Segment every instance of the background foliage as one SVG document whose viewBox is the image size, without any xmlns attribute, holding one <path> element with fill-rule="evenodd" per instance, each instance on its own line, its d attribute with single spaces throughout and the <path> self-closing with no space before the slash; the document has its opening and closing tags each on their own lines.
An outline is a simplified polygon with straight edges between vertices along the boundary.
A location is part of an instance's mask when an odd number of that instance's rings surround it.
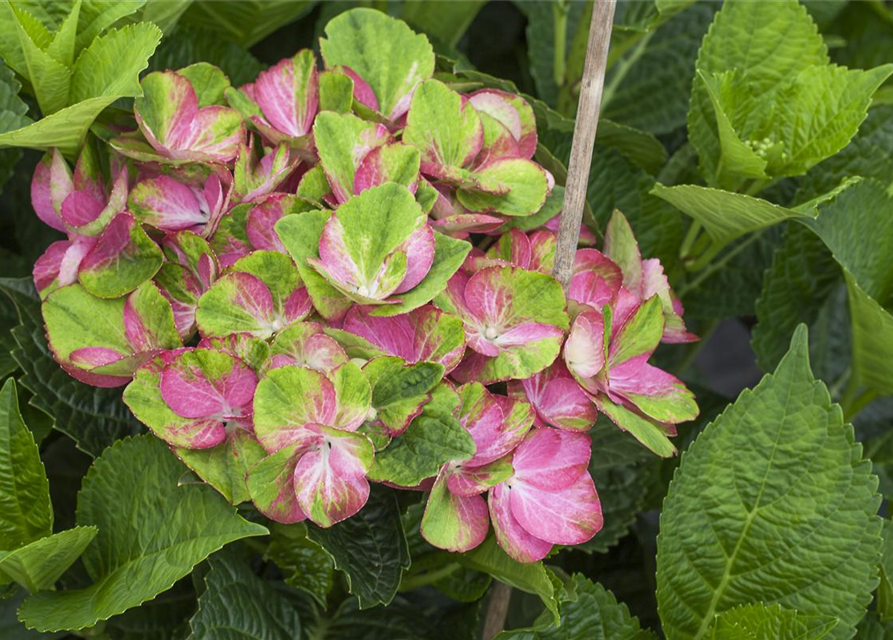
<svg viewBox="0 0 893 640">
<path fill-rule="evenodd" d="M 31 210 L 29 184 L 41 147 L 58 146 L 71 155 L 89 127 L 107 127 L 139 92 L 138 73 L 209 61 L 223 68 L 236 87 L 301 47 L 315 47 L 326 22 L 345 9 L 367 5 L 401 18 L 431 39 L 442 65 L 466 81 L 513 87 L 536 100 L 541 142 L 559 168 L 568 155 L 592 3 L 561 0 L 491 1 L 85 0 L 72 27 L 67 2 L 33 1 L 0 4 L 0 290 L 0 578 L 9 583 L 0 604 L 0 638 L 66 638 L 65 634 L 27 630 L 15 614 L 27 594 L 57 582 L 65 590 L 29 597 L 18 614 L 43 631 L 73 627 L 77 636 L 128 640 L 247 638 L 478 638 L 492 579 L 515 586 L 503 640 L 510 638 L 881 638 L 893 636 L 893 538 L 886 502 L 893 494 L 893 92 L 886 63 L 893 62 L 893 13 L 883 1 L 813 0 L 764 11 L 739 1 L 714 22 L 722 2 L 651 0 L 618 4 L 588 198 L 593 229 L 599 234 L 615 207 L 627 214 L 645 255 L 661 258 L 702 342 L 659 351 L 660 363 L 696 390 L 702 417 L 679 428 L 681 459 L 657 460 L 603 418 L 594 426 L 591 470 L 604 507 L 606 526 L 590 543 L 531 566 L 515 564 L 490 543 L 460 557 L 431 548 L 418 535 L 419 505 L 402 504 L 391 492 L 375 491 L 361 514 L 327 531 L 305 524 L 264 528 L 253 511 L 237 512 L 192 478 L 130 415 L 118 391 L 85 387 L 59 369 L 47 348 L 30 266 L 58 234 L 41 225 Z M 23 47 L 8 12 L 24 7 L 33 18 Z M 747 95 L 735 74 L 746 74 L 760 91 Z M 123 505 L 117 514 L 99 508 L 107 500 Z M 759 122 L 748 116 L 763 109 L 774 117 Z M 753 43 L 746 55 L 735 42 Z"/>
</svg>

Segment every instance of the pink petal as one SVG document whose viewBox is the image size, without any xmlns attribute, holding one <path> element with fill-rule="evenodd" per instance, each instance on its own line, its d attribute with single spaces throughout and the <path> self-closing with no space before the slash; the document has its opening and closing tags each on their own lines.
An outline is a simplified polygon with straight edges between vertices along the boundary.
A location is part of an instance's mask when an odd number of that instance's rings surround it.
<svg viewBox="0 0 893 640">
<path fill-rule="evenodd" d="M 303 454 L 295 467 L 294 480 L 298 501 L 304 513 L 319 526 L 327 527 L 351 517 L 363 507 L 368 499 L 370 487 L 365 475 L 367 470 L 356 454 L 352 444 L 339 438 L 326 437 L 318 448 L 310 450 Z"/>
<path fill-rule="evenodd" d="M 426 225 L 414 231 L 400 249 L 406 253 L 407 261 L 407 269 L 405 277 L 394 292 L 396 294 L 407 292 L 419 284 L 425 277 L 433 264 L 435 249 L 435 238 L 433 229 Z"/>
<path fill-rule="evenodd" d="M 335 216 L 331 216 L 324 226 L 319 247 L 319 262 L 324 268 L 326 273 L 344 288 L 350 290 L 356 290 L 361 280 L 360 269 L 349 255 L 348 250 L 343 238 L 344 230 L 341 221 Z"/>
<path fill-rule="evenodd" d="M 515 451 L 512 462 L 515 472 L 515 479 L 533 487 L 548 491 L 555 491 L 563 489 L 574 483 L 587 470 L 591 453 L 591 439 L 586 435 L 581 433 L 549 428 L 532 429 Z"/>
<path fill-rule="evenodd" d="M 67 227 L 78 228 L 90 223 L 97 219 L 103 211 L 105 207 L 104 203 L 96 199 L 93 195 L 86 192 L 74 191 L 66 197 L 61 206 L 61 217 L 63 222 Z"/>
<path fill-rule="evenodd" d="M 345 65 L 341 65 L 336 68 L 354 81 L 354 99 L 370 109 L 377 112 L 379 108 L 378 100 L 370 86 L 363 78 L 349 67 Z"/>
<path fill-rule="evenodd" d="M 564 347 L 564 358 L 568 369 L 576 375 L 586 379 L 596 376 L 605 367 L 605 335 L 604 318 L 600 312 L 593 310 L 587 310 L 577 316 L 572 325 Z"/>
<path fill-rule="evenodd" d="M 604 526 L 600 502 L 592 479 L 588 473 L 583 473 L 573 484 L 559 491 L 543 490 L 523 482 L 514 482 L 509 492 L 509 501 L 512 514 L 520 525 L 533 536 L 554 544 L 571 545 L 581 544 L 592 538 Z"/>
<path fill-rule="evenodd" d="M 617 294 L 622 284 L 623 276 L 620 267 L 600 252 L 594 249 L 580 249 L 576 254 L 573 274 L 568 292 L 568 298 L 574 301 L 600 310 L 603 306 L 612 302 Z"/>
<path fill-rule="evenodd" d="M 275 223 L 285 215 L 284 206 L 284 200 L 290 196 L 286 194 L 280 194 L 276 193 L 269 196 L 257 205 L 253 206 L 249 212 L 246 225 L 246 233 L 249 240 L 255 249 L 276 251 L 286 253 L 285 248 L 274 229 Z"/>
<path fill-rule="evenodd" d="M 513 346 L 523 345 L 535 341 L 550 338 L 562 338 L 564 334 L 562 330 L 557 326 L 530 322 L 526 322 L 518 325 L 496 336 L 492 341 L 499 349 L 506 349 Z"/>
<path fill-rule="evenodd" d="M 38 217 L 47 225 L 59 231 L 68 232 L 60 217 L 62 203 L 65 199 L 74 189 L 71 172 L 59 150 L 55 148 L 45 154 L 35 168 L 31 184 L 31 199 L 34 210 Z"/>
<path fill-rule="evenodd" d="M 299 64 L 305 62 L 300 53 L 292 58 L 283 59 L 271 68 L 259 74 L 254 86 L 253 97 L 269 122 L 275 129 L 291 137 L 302 137 L 309 133 L 317 109 L 318 99 L 317 69 L 312 54 L 310 54 L 311 64 L 306 64 L 306 69 Z"/>
<path fill-rule="evenodd" d="M 494 527 L 497 543 L 508 555 L 518 562 L 527 563 L 532 563 L 543 559 L 552 551 L 553 544 L 532 535 L 524 529 L 513 515 L 510 502 L 511 490 L 503 483 L 491 490 L 489 497 L 489 508 Z"/>
<path fill-rule="evenodd" d="M 210 215 L 209 205 L 204 197 L 199 197 L 201 192 L 169 176 L 162 175 L 155 178 L 141 181 L 134 188 L 129 197 L 128 206 L 144 223 L 165 231 L 176 231 L 188 229 L 207 223 Z"/>
<path fill-rule="evenodd" d="M 590 398 L 570 374 L 562 361 L 558 360 L 548 369 L 520 382 L 527 398 L 535 409 L 542 423 L 573 430 L 586 430 L 596 421 L 598 413 Z"/>
<path fill-rule="evenodd" d="M 186 353 L 167 365 L 162 372 L 160 386 L 162 398 L 175 413 L 187 418 L 200 418 L 217 415 L 225 417 L 251 402 L 257 383 L 256 376 L 252 370 L 239 360 L 231 358 L 232 366 L 231 370 L 216 378 L 210 379 L 202 368 Z"/>
</svg>

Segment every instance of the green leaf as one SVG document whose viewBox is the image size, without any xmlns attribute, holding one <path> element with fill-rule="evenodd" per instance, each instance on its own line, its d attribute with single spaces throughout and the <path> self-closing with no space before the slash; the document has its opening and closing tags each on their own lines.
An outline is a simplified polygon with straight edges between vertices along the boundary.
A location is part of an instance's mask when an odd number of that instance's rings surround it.
<svg viewBox="0 0 893 640">
<path fill-rule="evenodd" d="M 756 304 L 757 323 L 752 332 L 751 345 L 757 357 L 757 362 L 763 371 L 772 371 L 786 352 L 792 334 L 800 323 L 812 324 L 817 318 L 829 296 L 841 279 L 839 270 L 831 254 L 818 236 L 802 225 L 789 225 L 780 246 L 774 255 L 771 267 L 764 275 L 762 292 Z"/>
<path fill-rule="evenodd" d="M 838 623 L 838 619 L 827 616 L 806 616 L 790 609 L 786 609 L 778 605 L 767 606 L 763 602 L 735 608 L 718 615 L 710 637 L 714 640 L 761 640 L 770 638 L 780 640 L 817 640 L 828 636 Z"/>
<path fill-rule="evenodd" d="M 391 430 L 397 432 L 403 431 L 420 411 L 422 405 L 431 398 L 429 393 L 444 376 L 444 365 L 431 362 L 422 362 L 415 364 L 408 364 L 399 357 L 381 357 L 372 360 L 362 368 L 372 388 L 372 405 L 377 413 L 377 418 Z"/>
<path fill-rule="evenodd" d="M 821 207 L 821 214 L 812 227 L 828 247 L 843 270 L 849 294 L 850 313 L 853 324 L 853 353 L 852 366 L 857 380 L 884 395 L 893 392 L 893 271 L 889 267 L 889 252 L 893 242 L 893 200 L 877 182 L 868 179 L 842 195 L 834 202 Z"/>
<path fill-rule="evenodd" d="M 885 105 L 872 108 L 858 133 L 843 150 L 812 168 L 800 181 L 796 201 L 801 202 L 819 195 L 831 189 L 847 177 L 854 176 L 877 179 L 889 188 L 893 181 L 893 105 Z"/>
<path fill-rule="evenodd" d="M 59 578 L 81 555 L 97 534 L 96 526 L 77 527 L 39 539 L 9 552 L 3 552 L 0 556 L 0 581 L 14 581 L 32 592 L 52 589 Z"/>
<path fill-rule="evenodd" d="M 818 205 L 833 199 L 857 182 L 859 179 L 847 179 L 831 191 L 815 199 L 792 208 L 783 207 L 762 199 L 738 193 L 694 185 L 683 185 L 671 187 L 656 183 L 651 193 L 664 200 L 702 224 L 716 246 L 721 247 L 745 234 L 772 226 L 789 219 L 809 219 L 818 216 Z"/>
<path fill-rule="evenodd" d="M 25 424 L 20 413 L 15 381 L 9 378 L 0 390 L 0 549 L 10 551 L 52 534 L 53 514 L 45 470 L 32 434 Z"/>
<path fill-rule="evenodd" d="M 560 621 L 558 595 L 556 591 L 556 579 L 553 573 L 540 562 L 526 564 L 517 562 L 510 557 L 498 546 L 495 537 L 491 535 L 480 546 L 456 558 L 464 567 L 487 574 L 504 583 L 525 592 L 539 596 L 557 625 Z"/>
<path fill-rule="evenodd" d="M 193 567 L 216 550 L 235 540 L 268 533 L 264 527 L 245 521 L 210 488 L 194 485 L 177 487 L 177 478 L 182 474 L 182 467 L 161 441 L 151 436 L 140 436 L 115 443 L 97 459 L 84 481 L 78 497 L 78 524 L 98 526 L 99 534 L 83 556 L 84 566 L 95 584 L 84 589 L 34 594 L 23 605 L 19 614 L 29 627 L 42 631 L 87 628 L 155 597 L 192 571 Z"/>
<path fill-rule="evenodd" d="M 53 358 L 47 344 L 39 299 L 30 278 L 17 279 L 0 279 L 0 288 L 16 303 L 21 324 L 12 331 L 18 347 L 12 354 L 25 375 L 19 379 L 20 384 L 34 394 L 29 403 L 53 418 L 55 428 L 72 438 L 80 449 L 94 457 L 99 455 L 106 447 L 119 438 L 139 432 L 142 428 L 121 400 L 121 390 L 92 387 L 77 381 L 62 370 Z"/>
<path fill-rule="evenodd" d="M 4 64 L 0 63 L 0 133 L 20 128 L 30 124 L 31 120 L 27 117 L 28 107 L 18 95 L 22 85 L 16 79 L 14 73 Z"/>
<path fill-rule="evenodd" d="M 703 38 L 711 22 L 716 9 L 714 4 L 699 2 L 679 16 L 656 29 L 651 37 L 646 36 L 622 59 L 609 69 L 606 79 L 599 128 L 600 132 L 606 118 L 659 135 L 669 133 L 685 125 L 691 87 L 695 69 L 695 60 Z"/>
<path fill-rule="evenodd" d="M 309 13 L 315 4 L 315 0 L 234 0 L 223 3 L 193 2 L 182 18 L 181 23 L 212 29 L 223 38 L 246 48 L 250 47 L 278 29 Z"/>
<path fill-rule="evenodd" d="M 320 546 L 308 538 L 307 524 L 303 523 L 288 525 L 274 523 L 271 527 L 271 540 L 264 556 L 276 564 L 285 577 L 286 584 L 306 592 L 322 607 L 326 607 L 326 600 L 333 587 L 334 579 L 332 557 Z"/>
<path fill-rule="evenodd" d="M 657 599 L 663 627 L 669 640 L 709 637 L 715 615 L 757 601 L 789 608 L 808 616 L 834 616 L 841 620 L 827 638 L 850 638 L 877 585 L 875 569 L 880 551 L 877 481 L 854 439 L 852 427 L 844 424 L 840 408 L 832 403 L 824 383 L 815 380 L 809 367 L 806 328 L 797 329 L 790 350 L 774 373 L 766 376 L 753 390 L 747 390 L 703 431 L 684 456 L 664 502 L 657 545 Z"/>
<path fill-rule="evenodd" d="M 198 601 L 198 610 L 190 620 L 191 633 L 190 640 L 219 640 L 223 638 L 262 640 L 291 640 L 301 636 L 301 626 L 299 617 L 293 606 L 266 581 L 254 574 L 246 563 L 234 556 L 223 553 L 215 555 L 208 560 L 209 569 L 204 578 L 204 591 Z"/>
<path fill-rule="evenodd" d="M 435 37 L 441 42 L 451 47 L 455 47 L 478 13 L 486 3 L 486 0 L 468 0 L 458 3 L 447 0 L 409 0 L 404 2 L 401 18 L 415 28 Z"/>
<path fill-rule="evenodd" d="M 13 10 L 17 20 L 16 29 L 20 45 L 24 58 L 26 71 L 25 76 L 31 83 L 41 110 L 45 115 L 49 115 L 59 110 L 68 104 L 72 74 L 70 68 L 49 54 L 44 47 L 33 40 L 27 21 L 23 22 L 24 15 L 22 10 Z"/>
<path fill-rule="evenodd" d="M 882 553 L 880 565 L 880 583 L 877 593 L 877 612 L 882 621 L 888 621 L 893 619 L 893 521 L 885 519 L 882 532 L 883 542 Z"/>
<path fill-rule="evenodd" d="M 178 448 L 174 449 L 175 454 L 202 479 L 220 492 L 230 504 L 239 504 L 250 499 L 246 483 L 247 474 L 250 468 L 266 456 L 265 450 L 253 436 L 242 429 L 236 429 L 227 434 L 227 440 L 219 445 L 206 449 L 192 449 Z"/>
<path fill-rule="evenodd" d="M 332 557 L 335 567 L 346 574 L 350 592 L 358 598 L 360 608 L 365 609 L 390 603 L 396 594 L 404 570 L 410 566 L 409 551 L 401 523 L 397 502 L 393 492 L 373 488 L 367 503 L 358 514 L 325 530 L 308 524 L 308 538 L 320 546 Z"/>
<path fill-rule="evenodd" d="M 574 574 L 565 585 L 568 597 L 561 602 L 561 626 L 555 625 L 547 611 L 542 615 L 536 626 L 532 629 L 521 631 L 509 631 L 499 634 L 495 640 L 570 640 L 574 639 L 601 640 L 655 640 L 656 636 L 652 631 L 641 628 L 638 619 L 630 615 L 626 605 L 617 601 L 616 597 L 602 585 L 591 581 L 580 574 Z"/>
<path fill-rule="evenodd" d="M 99 113 L 119 98 L 141 95 L 138 76 L 146 67 L 161 38 L 161 30 L 149 23 L 141 23 L 114 30 L 95 40 L 78 58 L 74 66 L 68 105 L 28 126 L 0 134 L 0 146 L 31 147 L 41 149 L 57 147 L 67 155 L 73 156 L 85 138 L 87 131 Z"/>
<path fill-rule="evenodd" d="M 430 77 L 434 71 L 435 59 L 430 43 L 424 35 L 415 34 L 406 24 L 373 9 L 359 8 L 342 13 L 327 24 L 325 30 L 326 37 L 320 40 L 320 49 L 327 67 L 347 65 L 368 83 L 378 100 L 379 112 L 389 119 L 394 116 L 401 100 L 408 96 L 418 83 Z"/>
<path fill-rule="evenodd" d="M 431 394 L 431 399 L 422 409 L 421 414 L 414 418 L 406 431 L 392 441 L 384 450 L 377 452 L 368 476 L 371 480 L 390 482 L 403 487 L 414 487 L 423 480 L 437 475 L 443 465 L 452 460 L 465 460 L 471 458 L 476 451 L 474 441 L 455 416 L 459 403 L 458 395 L 443 383 L 437 386 Z"/>
</svg>

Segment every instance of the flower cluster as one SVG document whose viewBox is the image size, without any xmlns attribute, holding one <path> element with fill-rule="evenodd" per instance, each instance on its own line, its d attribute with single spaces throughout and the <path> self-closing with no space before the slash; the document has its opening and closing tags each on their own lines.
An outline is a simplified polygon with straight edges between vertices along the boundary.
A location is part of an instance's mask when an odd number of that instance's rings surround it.
<svg viewBox="0 0 893 640">
<path fill-rule="evenodd" d="M 579 545 L 603 526 L 598 494 L 589 473 L 590 439 L 585 433 L 601 412 L 660 455 L 671 455 L 673 426 L 698 414 L 693 397 L 680 381 L 647 363 L 658 342 L 693 341 L 658 260 L 643 260 L 630 227 L 618 211 L 608 225 L 603 250 L 579 248 L 568 293 L 550 276 L 556 247 L 555 220 L 562 196 L 551 175 L 533 159 L 538 143 L 532 107 L 518 95 L 482 86 L 460 94 L 443 74 L 434 79 L 435 57 L 427 39 L 380 12 L 358 8 L 331 21 L 321 42 L 322 68 L 312 52 L 304 50 L 261 73 L 255 82 L 235 89 L 220 70 L 205 63 L 145 76 L 130 126 L 85 146 L 72 170 L 59 152 L 51 150 L 37 167 L 32 184 L 32 203 L 41 220 L 69 237 L 50 246 L 33 268 L 51 348 L 59 364 L 76 379 L 97 386 L 126 386 L 123 399 L 134 414 L 196 473 L 234 503 L 250 500 L 269 518 L 286 523 L 307 519 L 325 528 L 362 510 L 373 482 L 429 492 L 421 532 L 432 545 L 455 551 L 471 550 L 487 537 L 491 521 L 498 543 L 514 558 L 525 563 L 544 558 L 555 545 Z"/>
</svg>

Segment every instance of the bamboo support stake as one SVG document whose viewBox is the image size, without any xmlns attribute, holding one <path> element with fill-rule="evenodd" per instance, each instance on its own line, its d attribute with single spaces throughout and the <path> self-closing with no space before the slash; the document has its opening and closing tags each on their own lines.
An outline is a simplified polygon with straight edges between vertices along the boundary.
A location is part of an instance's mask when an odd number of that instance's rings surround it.
<svg viewBox="0 0 893 640">
<path fill-rule="evenodd" d="M 566 291 L 571 278 L 585 203 L 590 169 L 595 140 L 606 69 L 607 58 L 616 0 L 594 0 L 593 8 L 577 113 L 565 191 L 565 198 L 560 224 L 553 274 Z M 511 587 L 500 582 L 494 582 L 482 633 L 483 640 L 490 640 L 503 630 L 511 595 Z"/>
<path fill-rule="evenodd" d="M 566 291 L 571 278 L 585 203 L 591 163 L 595 140 L 606 69 L 606 64 L 616 0 L 594 0 L 590 29 L 568 169 L 563 210 L 561 215 L 553 275 Z"/>
</svg>

